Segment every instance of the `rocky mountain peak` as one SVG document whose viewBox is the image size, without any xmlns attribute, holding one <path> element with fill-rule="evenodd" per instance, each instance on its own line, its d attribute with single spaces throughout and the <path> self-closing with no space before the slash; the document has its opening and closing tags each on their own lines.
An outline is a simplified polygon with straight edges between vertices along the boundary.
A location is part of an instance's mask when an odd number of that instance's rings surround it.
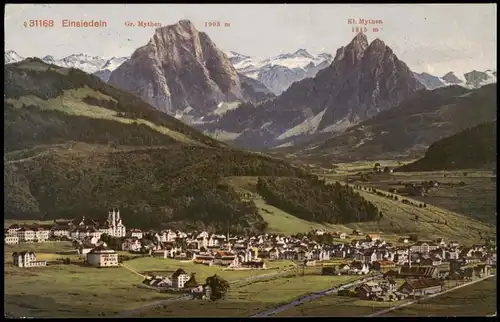
<svg viewBox="0 0 500 322">
<path fill-rule="evenodd" d="M 347 46 L 347 48 L 356 52 L 364 52 L 368 46 L 369 44 L 366 35 L 361 32 L 357 34 Z"/>
<path fill-rule="evenodd" d="M 364 52 L 367 48 L 369 44 L 366 35 L 361 32 L 355 36 L 347 46 L 339 48 L 337 51 L 334 61 L 342 60 L 346 57 L 350 57 L 353 63 L 360 60 Z"/>
<path fill-rule="evenodd" d="M 113 71 L 109 79 L 109 83 L 122 88 L 136 94 L 146 101 L 160 110 L 173 115 L 184 115 L 189 112 L 191 117 L 198 118 L 206 115 L 216 108 L 218 104 L 222 102 L 243 100 L 244 93 L 239 76 L 226 55 L 213 43 L 208 35 L 197 30 L 190 20 L 182 20 L 174 24 L 156 29 L 153 36 L 148 44 L 136 50 L 130 59 Z"/>
<path fill-rule="evenodd" d="M 386 48 L 386 44 L 381 40 L 378 38 L 376 38 L 376 39 L 372 41 L 368 47 L 371 47 L 379 49 L 384 49 Z"/>
<path fill-rule="evenodd" d="M 454 72 L 451 71 L 442 77 L 442 79 L 449 83 L 453 84 L 457 84 L 462 83 L 462 80 L 461 80 L 456 76 Z"/>
<path fill-rule="evenodd" d="M 292 57 L 303 57 L 312 59 L 314 58 L 306 49 L 302 49 L 302 48 L 296 51 L 296 52 L 292 54 Z"/>
</svg>

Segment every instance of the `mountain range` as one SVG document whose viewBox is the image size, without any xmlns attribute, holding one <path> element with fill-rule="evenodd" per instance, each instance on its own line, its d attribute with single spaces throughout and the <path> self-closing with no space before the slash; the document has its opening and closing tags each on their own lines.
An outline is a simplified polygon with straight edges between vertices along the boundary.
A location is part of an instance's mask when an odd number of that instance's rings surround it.
<svg viewBox="0 0 500 322">
<path fill-rule="evenodd" d="M 399 60 L 389 47 L 378 38 L 369 44 L 365 35 L 360 33 L 346 46 L 339 49 L 331 65 L 323 69 L 313 78 L 307 78 L 295 83 L 279 96 L 258 105 L 250 104 L 243 104 L 237 109 L 229 111 L 216 121 L 204 126 L 206 131 L 224 131 L 232 134 L 237 145 L 255 148 L 282 146 L 295 140 L 324 132 L 340 131 L 365 119 L 369 118 L 386 109 L 399 104 L 424 88 L 416 79 L 405 63 Z"/>
<path fill-rule="evenodd" d="M 93 56 L 81 53 L 79 54 L 74 54 L 58 59 L 57 59 L 50 55 L 39 57 L 41 60 L 49 64 L 53 64 L 62 67 L 79 69 L 90 74 L 94 74 L 103 75 L 102 79 L 106 82 L 109 77 L 110 73 L 130 57 L 117 57 L 105 58 L 97 56 Z M 5 64 L 19 62 L 26 59 L 13 50 L 10 50 L 4 53 Z"/>
<path fill-rule="evenodd" d="M 267 58 L 261 60 L 233 52 L 226 53 L 233 65 L 238 72 L 246 76 L 257 80 L 263 84 L 275 94 L 278 95 L 287 89 L 294 83 L 308 77 L 314 77 L 320 70 L 329 66 L 334 59 L 330 54 L 324 53 L 313 56 L 304 49 L 300 49 L 295 52 L 290 54 L 281 54 L 275 57 Z"/>
<path fill-rule="evenodd" d="M 445 75 L 441 77 L 434 76 L 430 74 L 426 73 L 413 73 L 419 82 L 423 84 L 427 89 L 432 90 L 438 88 L 454 85 L 458 85 L 470 89 L 478 88 L 485 85 L 495 83 L 497 82 L 496 74 L 496 70 L 491 70 L 481 71 L 473 70 L 473 71 L 466 73 L 463 75 L 457 76 L 458 73 L 450 72 Z"/>
<path fill-rule="evenodd" d="M 382 40 L 376 39 L 369 43 L 365 35 L 360 33 L 347 45 L 337 50 L 335 58 L 328 54 L 311 55 L 306 49 L 265 59 L 257 59 L 234 52 L 222 52 L 206 33 L 198 31 L 189 20 L 182 20 L 175 24 L 157 29 L 148 43 L 138 49 L 129 57 L 107 59 L 81 54 L 73 55 L 57 60 L 50 56 L 43 57 L 42 61 L 60 66 L 76 68 L 95 75 L 110 84 L 136 95 L 159 110 L 184 121 L 217 138 L 245 148 L 262 149 L 303 145 L 316 146 L 326 139 L 332 138 L 363 121 L 368 120 L 413 98 L 421 91 L 432 90 L 458 85 L 466 89 L 472 89 L 496 82 L 496 71 L 490 70 L 483 72 L 473 71 L 461 76 L 454 72 L 438 77 L 425 73 L 413 73 Z M 20 56 L 11 50 L 5 53 L 5 62 L 9 63 L 21 60 Z"/>
</svg>

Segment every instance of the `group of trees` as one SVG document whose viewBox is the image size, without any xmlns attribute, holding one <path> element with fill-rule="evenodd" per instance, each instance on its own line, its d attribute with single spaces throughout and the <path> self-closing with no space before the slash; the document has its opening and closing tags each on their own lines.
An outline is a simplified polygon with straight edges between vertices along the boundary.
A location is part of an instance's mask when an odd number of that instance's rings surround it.
<svg viewBox="0 0 500 322">
<path fill-rule="evenodd" d="M 352 187 L 338 183 L 327 185 L 323 181 L 316 178 L 300 179 L 299 178 L 259 177 L 257 187 L 258 191 L 265 199 L 268 203 L 302 219 L 319 222 L 340 223 L 358 222 L 376 220 L 379 216 L 379 211 L 374 204 L 366 200 L 354 191 Z"/>
<path fill-rule="evenodd" d="M 229 282 L 219 276 L 215 274 L 215 275 L 212 276 L 207 278 L 205 284 L 210 287 L 211 291 L 210 296 L 210 300 L 215 301 L 221 299 L 225 299 L 230 286 Z"/>
</svg>

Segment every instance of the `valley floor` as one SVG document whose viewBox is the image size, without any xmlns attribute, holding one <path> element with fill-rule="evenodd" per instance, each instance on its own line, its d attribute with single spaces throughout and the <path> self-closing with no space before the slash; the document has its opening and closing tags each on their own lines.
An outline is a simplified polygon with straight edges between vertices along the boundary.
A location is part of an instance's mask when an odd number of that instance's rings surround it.
<svg viewBox="0 0 500 322">
<path fill-rule="evenodd" d="M 437 181 L 442 184 L 438 188 L 431 188 L 425 197 L 411 197 L 417 200 L 483 221 L 492 224 L 496 224 L 496 176 L 489 170 L 468 169 L 456 171 L 403 172 L 369 174 L 377 162 L 383 167 L 393 168 L 412 161 L 401 162 L 389 160 L 380 160 L 380 161 L 367 162 L 363 161 L 351 163 L 342 163 L 335 166 L 334 173 L 318 173 L 320 175 L 330 179 L 344 182 L 348 180 L 352 183 L 387 191 L 392 188 L 402 188 L 406 184 L 418 184 L 424 181 Z M 364 178 L 360 178 L 360 174 L 364 174 Z"/>
<path fill-rule="evenodd" d="M 482 234 L 491 235 L 496 233 L 495 226 L 478 220 L 470 216 L 463 215 L 440 206 L 433 205 L 430 201 L 426 201 L 426 208 L 420 208 L 413 205 L 403 204 L 401 195 L 398 201 L 381 196 L 362 190 L 357 191 L 369 201 L 373 202 L 383 213 L 383 217 L 378 221 L 351 223 L 339 225 L 312 222 L 298 218 L 280 209 L 266 203 L 256 190 L 257 177 L 230 177 L 225 180 L 238 190 L 250 195 L 249 199 L 255 202 L 261 215 L 268 224 L 268 232 L 285 234 L 306 233 L 314 229 L 320 229 L 350 233 L 355 229 L 368 233 L 380 233 L 385 241 L 397 244 L 400 237 L 406 237 L 410 234 L 416 233 L 420 239 L 429 239 L 444 238 L 448 240 L 457 240 L 464 244 L 482 243 Z M 343 181 L 346 177 L 324 175 L 325 180 L 330 183 L 337 181 Z M 409 197 L 403 197 L 416 203 L 423 203 Z M 351 184 L 366 185 L 360 182 Z M 346 240 L 337 240 L 341 243 Z M 418 221 L 414 220 L 418 216 Z M 491 202 L 495 202 L 494 198 Z"/>
<path fill-rule="evenodd" d="M 143 278 L 132 271 L 145 272 L 170 273 L 181 267 L 189 273 L 196 273 L 200 281 L 215 273 L 231 282 L 255 276 L 278 272 L 288 267 L 294 267 L 290 261 L 276 261 L 268 264 L 269 270 L 225 271 L 218 267 L 211 267 L 182 262 L 176 260 L 146 257 L 134 259 L 124 262 L 131 270 L 124 267 L 95 268 L 83 264 L 81 258 L 77 255 L 69 242 L 48 242 L 29 245 L 29 249 L 35 252 L 38 260 L 48 261 L 49 266 L 26 269 L 12 266 L 12 252 L 25 250 L 26 245 L 6 245 L 4 249 L 4 258 L 5 312 L 13 316 L 40 317 L 85 317 L 114 316 L 126 311 L 167 299 L 178 297 L 178 294 L 159 293 L 148 289 L 135 287 L 142 282 Z M 55 260 L 68 258 L 72 261 L 70 265 L 56 264 Z"/>
</svg>

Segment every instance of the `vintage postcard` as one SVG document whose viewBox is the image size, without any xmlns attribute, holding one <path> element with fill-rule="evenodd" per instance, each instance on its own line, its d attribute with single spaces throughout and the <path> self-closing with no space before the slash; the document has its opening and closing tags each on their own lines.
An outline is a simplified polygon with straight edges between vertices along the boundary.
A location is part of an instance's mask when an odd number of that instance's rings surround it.
<svg viewBox="0 0 500 322">
<path fill-rule="evenodd" d="M 6 318 L 157 317 L 331 317 L 496 316 L 497 73 L 496 4 L 7 4 L 5 8 L 4 121 L 4 305 Z"/>
</svg>

